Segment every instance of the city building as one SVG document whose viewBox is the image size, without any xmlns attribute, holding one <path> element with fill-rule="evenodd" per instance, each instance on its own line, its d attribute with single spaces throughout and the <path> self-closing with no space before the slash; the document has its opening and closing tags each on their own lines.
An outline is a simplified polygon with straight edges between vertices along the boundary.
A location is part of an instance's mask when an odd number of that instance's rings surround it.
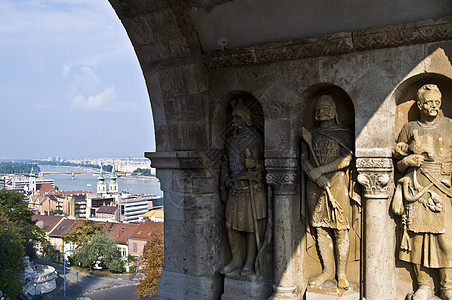
<svg viewBox="0 0 452 300">
<path fill-rule="evenodd" d="M 119 208 L 116 206 L 108 206 L 104 205 L 100 207 L 95 211 L 95 216 L 91 215 L 90 219 L 95 220 L 109 221 L 114 222 L 118 222 L 120 219 Z"/>
<path fill-rule="evenodd" d="M 30 178 L 31 177 L 20 175 L 15 175 L 4 175 L 0 177 L 0 188 L 4 188 L 4 189 L 22 193 L 27 195 L 30 191 L 30 182 L 33 187 L 37 188 L 41 185 L 46 184 L 50 184 L 53 188 L 55 185 L 54 179 L 47 179 L 43 177 L 39 177 L 34 176 Z"/>
<path fill-rule="evenodd" d="M 131 255 L 136 257 L 141 256 L 144 246 L 151 236 L 151 234 L 157 230 L 163 230 L 163 223 L 150 222 L 140 223 L 126 223 L 102 222 L 94 221 L 95 225 L 100 225 L 103 231 L 107 233 L 116 243 L 116 245 L 121 254 L 122 259 L 125 261 L 127 271 L 129 267 L 127 260 L 128 256 Z M 57 259 L 62 260 L 63 252 L 69 250 L 75 250 L 77 246 L 70 242 L 65 242 L 64 238 L 67 234 L 75 232 L 76 228 L 84 223 L 84 219 L 71 219 L 63 216 L 41 215 L 33 215 L 32 220 L 36 221 L 36 225 L 44 231 L 49 242 L 59 254 Z"/>
<path fill-rule="evenodd" d="M 143 249 L 147 242 L 151 237 L 152 233 L 157 232 L 155 231 L 163 230 L 165 224 L 161 223 L 153 222 L 147 221 L 149 222 L 140 223 L 138 226 L 129 237 L 128 242 L 129 254 L 136 257 L 140 256 L 143 252 Z"/>
<path fill-rule="evenodd" d="M 121 256 L 126 263 L 126 270 L 129 271 L 129 265 L 127 261 L 129 254 L 129 238 L 131 234 L 135 231 L 139 224 L 133 223 L 114 223 L 109 226 L 106 231 L 110 237 L 116 242 L 118 248 L 121 253 Z"/>
<path fill-rule="evenodd" d="M 140 222 L 141 221 L 145 221 L 149 220 L 153 222 L 164 222 L 164 211 L 160 209 L 156 209 L 158 210 L 151 210 L 144 214 L 139 217 Z"/>
<path fill-rule="evenodd" d="M 97 185 L 97 194 L 101 195 L 107 193 L 107 188 L 104 175 L 102 165 L 99 174 Z"/>
<path fill-rule="evenodd" d="M 140 216 L 145 213 L 149 210 L 149 203 L 155 199 L 154 196 L 144 196 L 138 195 L 140 196 L 131 196 L 120 200 L 119 204 L 120 210 L 120 221 L 132 222 L 133 221 L 139 221 Z"/>
<path fill-rule="evenodd" d="M 108 192 L 111 194 L 118 193 L 118 185 L 117 178 L 114 167 L 113 167 L 112 171 L 110 175 L 110 178 Z"/>
</svg>

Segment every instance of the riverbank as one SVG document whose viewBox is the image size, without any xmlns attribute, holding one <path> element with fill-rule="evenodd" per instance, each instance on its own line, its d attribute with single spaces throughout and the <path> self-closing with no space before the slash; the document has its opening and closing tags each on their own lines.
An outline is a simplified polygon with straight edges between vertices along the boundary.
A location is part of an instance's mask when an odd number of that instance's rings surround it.
<svg viewBox="0 0 452 300">
<path fill-rule="evenodd" d="M 55 184 L 59 189 L 64 191 L 85 190 L 96 193 L 98 178 L 98 173 L 93 173 L 93 169 L 89 169 L 85 167 L 71 167 L 63 166 L 39 165 L 42 172 L 47 173 L 44 178 L 50 178 L 55 180 Z M 136 194 L 140 193 L 160 196 L 164 194 L 160 189 L 160 181 L 155 177 L 151 177 L 139 175 L 132 175 L 130 176 L 121 176 L 117 178 L 118 186 L 118 190 L 124 192 L 132 194 Z M 109 175 L 105 174 L 105 181 L 109 182 Z M 72 179 L 71 173 L 77 174 Z"/>
</svg>

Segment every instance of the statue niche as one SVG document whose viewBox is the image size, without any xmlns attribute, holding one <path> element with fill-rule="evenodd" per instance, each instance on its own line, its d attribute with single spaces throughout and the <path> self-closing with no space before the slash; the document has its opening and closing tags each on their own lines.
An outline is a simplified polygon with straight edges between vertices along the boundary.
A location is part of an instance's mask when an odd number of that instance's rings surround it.
<svg viewBox="0 0 452 300">
<path fill-rule="evenodd" d="M 353 129 L 340 123 L 336 102 L 343 104 L 344 98 L 349 99 L 345 92 L 337 88 L 312 97 L 315 101 L 314 116 L 316 124 L 309 130 L 302 126 L 301 165 L 303 171 L 302 178 L 302 200 L 307 213 L 306 227 L 312 232 L 312 238 L 308 240 L 308 254 L 314 248 L 309 242 L 313 238 L 317 247 L 319 257 L 322 263 L 321 273 L 309 278 L 308 285 L 308 292 L 321 293 L 356 293 L 355 289 L 350 287 L 359 284 L 359 263 L 353 265 L 352 277 L 347 275 L 348 262 L 350 258 L 354 261 L 359 260 L 360 254 L 360 212 L 361 200 L 355 178 L 354 165 L 354 138 Z M 349 277 L 355 280 L 351 285 Z M 344 100 L 349 108 L 351 103 Z M 305 118 L 305 123 L 309 122 Z"/>
<path fill-rule="evenodd" d="M 229 125 L 226 135 L 225 153 L 220 176 L 220 196 L 225 205 L 225 218 L 229 244 L 233 259 L 219 272 L 231 278 L 251 280 L 260 279 L 267 267 L 262 265 L 268 255 L 263 255 L 270 248 L 271 238 L 271 226 L 270 222 L 269 201 L 265 179 L 263 121 L 262 110 L 257 100 L 251 97 L 242 96 L 230 101 Z"/>
<path fill-rule="evenodd" d="M 451 200 L 452 196 L 451 183 L 452 159 L 452 119 L 445 117 L 441 111 L 442 93 L 436 84 L 423 84 L 418 90 L 415 108 L 419 114 L 417 119 L 404 124 L 400 131 L 394 153 L 397 163 L 396 168 L 403 176 L 397 181 L 397 187 L 392 202 L 392 209 L 395 215 L 401 216 L 401 238 L 399 242 L 399 260 L 412 264 L 416 291 L 407 295 L 407 299 L 435 299 L 431 276 L 439 275 L 440 283 L 439 291 L 441 299 L 452 299 L 452 211 Z M 438 270 L 438 274 L 433 274 L 432 270 Z"/>
</svg>

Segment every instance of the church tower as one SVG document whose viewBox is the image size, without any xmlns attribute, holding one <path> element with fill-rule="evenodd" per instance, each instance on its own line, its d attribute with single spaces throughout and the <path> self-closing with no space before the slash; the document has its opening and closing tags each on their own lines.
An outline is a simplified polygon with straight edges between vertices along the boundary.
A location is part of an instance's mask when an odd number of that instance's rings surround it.
<svg viewBox="0 0 452 300">
<path fill-rule="evenodd" d="M 98 194 L 102 194 L 106 193 L 106 187 L 105 178 L 103 172 L 103 168 L 101 164 L 101 167 L 98 179 L 97 186 L 97 192 Z"/>
<path fill-rule="evenodd" d="M 34 173 L 33 166 L 32 168 L 29 177 L 29 190 L 34 196 L 36 193 L 36 174 Z"/>
<path fill-rule="evenodd" d="M 116 176 L 114 167 L 113 166 L 112 171 L 110 176 L 109 189 L 109 193 L 117 193 L 118 191 L 118 187 L 117 176 Z"/>
</svg>

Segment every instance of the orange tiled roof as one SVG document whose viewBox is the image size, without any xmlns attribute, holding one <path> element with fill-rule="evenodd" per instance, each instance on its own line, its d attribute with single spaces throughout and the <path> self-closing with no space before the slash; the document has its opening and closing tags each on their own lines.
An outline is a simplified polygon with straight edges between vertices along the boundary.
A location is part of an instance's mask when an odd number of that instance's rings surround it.
<svg viewBox="0 0 452 300">
<path fill-rule="evenodd" d="M 42 229 L 46 232 L 49 233 L 55 226 L 59 222 L 66 217 L 61 216 L 57 216 L 39 215 L 33 215 L 32 218 L 33 221 L 36 221 L 36 225 Z"/>
<path fill-rule="evenodd" d="M 38 184 L 38 190 L 40 194 L 44 194 L 54 192 L 55 190 L 53 186 L 49 183 Z"/>
<path fill-rule="evenodd" d="M 136 230 L 139 225 L 135 223 L 111 223 L 111 226 L 107 228 L 107 232 L 111 238 L 117 242 L 117 243 L 126 244 L 130 235 Z"/>
<path fill-rule="evenodd" d="M 69 219 L 65 219 L 57 225 L 57 227 L 52 230 L 49 234 L 49 236 L 56 237 L 63 237 L 68 230 L 72 227 L 75 222 L 75 220 Z"/>
<path fill-rule="evenodd" d="M 139 224 L 138 228 L 133 232 L 129 238 L 132 239 L 148 240 L 153 232 L 160 230 L 163 230 L 164 226 L 165 225 L 161 222 L 154 222 L 150 221 L 143 223 Z"/>
</svg>

